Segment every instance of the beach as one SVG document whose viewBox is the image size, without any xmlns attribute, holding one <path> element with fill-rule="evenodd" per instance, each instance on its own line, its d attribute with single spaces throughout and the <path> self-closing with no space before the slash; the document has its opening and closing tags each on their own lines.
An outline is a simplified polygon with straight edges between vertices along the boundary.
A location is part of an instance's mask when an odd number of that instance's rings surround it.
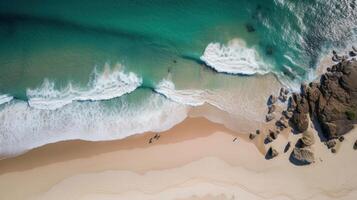
<svg viewBox="0 0 357 200">
<path fill-rule="evenodd" d="M 102 142 L 68 141 L 47 145 L 33 150 L 20 156 L 0 161 L 0 192 L 3 199 L 353 199 L 357 194 L 357 180 L 352 178 L 357 176 L 354 164 L 357 160 L 352 145 L 357 136 L 353 133 L 347 134 L 344 142 L 339 148 L 337 154 L 333 154 L 320 142 L 315 145 L 316 162 L 308 166 L 294 166 L 288 159 L 290 153 L 283 153 L 281 148 L 287 141 L 286 137 L 279 137 L 273 144 L 281 153 L 275 160 L 266 160 L 264 156 L 248 138 L 246 134 L 236 134 L 220 125 L 201 118 L 188 118 L 183 122 L 167 132 L 161 133 L 159 139 L 150 144 L 148 142 L 156 133 L 148 133 L 132 136 L 123 140 Z M 289 134 L 288 139 L 294 140 L 293 135 Z"/>
</svg>

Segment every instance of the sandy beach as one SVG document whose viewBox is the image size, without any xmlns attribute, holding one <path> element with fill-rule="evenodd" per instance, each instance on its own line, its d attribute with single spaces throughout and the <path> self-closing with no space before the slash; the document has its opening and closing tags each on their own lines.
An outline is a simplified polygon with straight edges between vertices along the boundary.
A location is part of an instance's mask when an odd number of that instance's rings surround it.
<svg viewBox="0 0 357 200">
<path fill-rule="evenodd" d="M 351 133 L 347 135 L 345 141 L 339 146 L 337 154 L 332 154 L 322 143 L 318 143 L 313 146 L 316 154 L 316 162 L 308 166 L 294 166 L 288 159 L 291 149 L 286 153 L 282 152 L 288 140 L 295 141 L 298 137 L 291 134 L 282 134 L 273 144 L 265 146 L 273 146 L 279 151 L 279 156 L 272 160 L 266 160 L 263 156 L 265 147 L 258 148 L 263 134 L 256 138 L 253 142 L 249 141 L 247 134 L 239 134 L 231 131 L 219 124 L 213 123 L 203 118 L 188 118 L 182 123 L 170 130 L 160 134 L 160 139 L 148 142 L 156 133 L 148 133 L 127 138 L 123 140 L 102 142 L 69 141 L 46 145 L 14 158 L 5 159 L 0 161 L 0 189 L 1 199 L 151 199 L 173 199 L 177 200 L 196 199 L 349 199 L 355 199 L 357 192 L 357 173 L 355 165 L 357 158 L 352 147 L 357 134 Z"/>
</svg>

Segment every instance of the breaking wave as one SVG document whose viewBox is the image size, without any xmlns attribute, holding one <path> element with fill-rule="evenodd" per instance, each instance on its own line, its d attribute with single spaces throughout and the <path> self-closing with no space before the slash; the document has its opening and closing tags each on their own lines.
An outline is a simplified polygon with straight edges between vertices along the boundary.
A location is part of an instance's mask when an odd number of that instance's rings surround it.
<svg viewBox="0 0 357 200">
<path fill-rule="evenodd" d="M 13 98 L 14 97 L 5 94 L 1 95 L 3 94 L 0 94 L 0 105 L 3 104 L 10 102 Z"/>
<path fill-rule="evenodd" d="M 187 107 L 183 105 L 168 100 L 157 94 L 151 94 L 148 99 L 137 105 L 132 103 L 125 98 L 113 99 L 113 106 L 108 106 L 103 101 L 87 102 L 74 102 L 64 107 L 54 110 L 46 110 L 33 108 L 23 101 L 13 101 L 0 109 L 0 147 L 1 145 L 0 158 L 5 157 L 14 156 L 43 145 L 60 141 L 78 139 L 93 141 L 119 139 L 127 137 L 131 135 L 150 131 L 159 132 L 167 130 L 184 120 L 187 116 Z"/>
<path fill-rule="evenodd" d="M 210 43 L 206 48 L 201 58 L 206 64 L 214 69 L 218 72 L 221 72 L 233 74 L 242 74 L 246 75 L 261 74 L 265 74 L 270 72 L 270 68 L 268 64 L 264 63 L 261 59 L 257 51 L 253 48 L 247 48 L 244 41 L 236 39 L 230 41 L 227 45 L 223 45 L 219 43 Z"/>
<path fill-rule="evenodd" d="M 133 91 L 142 84 L 142 79 L 132 72 L 126 73 L 122 70 L 123 66 L 119 65 L 111 71 L 109 64 L 106 64 L 102 73 L 99 73 L 94 69 L 94 78 L 88 83 L 86 88 L 81 87 L 70 83 L 63 89 L 55 89 L 55 82 L 45 79 L 41 86 L 35 89 L 27 89 L 28 102 L 30 106 L 35 108 L 52 110 L 57 109 L 73 102 L 74 101 L 85 101 L 89 100 L 93 101 L 100 100 L 107 100 L 124 95 Z"/>
</svg>

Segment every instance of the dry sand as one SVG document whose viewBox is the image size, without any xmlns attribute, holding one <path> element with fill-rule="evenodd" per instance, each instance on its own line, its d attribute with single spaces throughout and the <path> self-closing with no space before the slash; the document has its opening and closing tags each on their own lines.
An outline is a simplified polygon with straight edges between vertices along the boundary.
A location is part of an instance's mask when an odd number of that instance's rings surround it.
<svg viewBox="0 0 357 200">
<path fill-rule="evenodd" d="M 282 135 L 272 144 L 260 151 L 254 144 L 260 144 L 260 140 L 263 136 L 258 137 L 252 142 L 247 139 L 247 135 L 235 133 L 218 124 L 213 123 L 203 118 L 188 118 L 183 122 L 167 132 L 160 134 L 160 139 L 148 144 L 149 138 L 153 137 L 156 133 L 149 133 L 133 136 L 120 141 L 98 142 L 70 141 L 47 145 L 31 151 L 21 156 L 0 161 L 0 199 L 10 200 L 15 199 L 120 199 L 130 200 L 161 199 L 167 200 L 214 199 L 279 199 L 357 199 L 357 172 L 356 168 L 357 160 L 356 152 L 352 149 L 357 133 L 350 133 L 339 147 L 337 154 L 332 154 L 321 142 L 313 146 L 316 153 L 316 163 L 309 166 L 296 166 L 289 162 L 290 151 L 284 154 L 283 149 L 288 140 L 295 141 L 299 137 L 286 133 Z M 272 145 L 280 152 L 278 157 L 272 160 L 264 160 L 264 150 Z M 233 142 L 236 136 L 237 140 Z"/>
</svg>

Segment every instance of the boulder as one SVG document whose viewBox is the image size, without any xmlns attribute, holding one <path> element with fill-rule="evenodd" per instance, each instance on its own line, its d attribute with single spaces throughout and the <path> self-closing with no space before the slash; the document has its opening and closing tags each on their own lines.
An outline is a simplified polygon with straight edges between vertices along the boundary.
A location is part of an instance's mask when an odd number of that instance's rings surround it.
<svg viewBox="0 0 357 200">
<path fill-rule="evenodd" d="M 266 159 L 271 159 L 277 156 L 278 156 L 279 153 L 274 148 L 270 147 L 266 154 Z"/>
<path fill-rule="evenodd" d="M 271 105 L 276 103 L 277 101 L 277 97 L 273 95 L 270 95 L 269 100 L 269 104 Z"/>
<path fill-rule="evenodd" d="M 260 130 L 256 130 L 256 135 L 259 135 L 260 134 Z"/>
<path fill-rule="evenodd" d="M 276 122 L 276 126 L 284 128 L 288 128 L 289 125 L 287 119 L 286 121 L 284 117 L 282 117 Z"/>
<path fill-rule="evenodd" d="M 267 114 L 266 117 L 266 122 L 273 121 L 271 120 L 275 119 L 275 115 L 273 113 L 271 114 Z"/>
<path fill-rule="evenodd" d="M 288 152 L 291 146 L 291 142 L 289 141 L 286 145 L 284 149 L 284 153 Z"/>
<path fill-rule="evenodd" d="M 249 135 L 249 139 L 252 140 L 257 136 L 251 133 Z"/>
<path fill-rule="evenodd" d="M 276 106 L 274 105 L 270 105 L 272 106 L 269 106 L 268 110 L 268 114 L 270 114 L 274 112 L 275 112 L 276 108 Z"/>
<path fill-rule="evenodd" d="M 343 142 L 345 138 L 343 137 L 345 136 L 342 136 L 338 138 L 340 142 Z"/>
<path fill-rule="evenodd" d="M 295 112 L 290 120 L 291 120 L 292 124 L 293 124 L 295 129 L 299 132 L 301 133 L 307 130 L 308 128 L 309 123 L 307 115 L 308 114 Z"/>
<path fill-rule="evenodd" d="M 315 160 L 314 154 L 311 150 L 310 148 L 294 148 L 294 149 L 291 154 L 291 159 L 292 157 L 293 161 L 297 161 L 297 164 L 303 165 L 307 165 L 313 163 Z"/>
<path fill-rule="evenodd" d="M 356 140 L 353 146 L 353 149 L 356 150 L 357 150 L 357 140 Z"/>
<path fill-rule="evenodd" d="M 337 143 L 336 144 L 336 140 L 330 140 L 325 143 L 329 150 L 330 149 L 335 147 Z"/>
<path fill-rule="evenodd" d="M 286 110 L 282 112 L 283 116 L 285 116 L 286 119 L 290 119 L 293 115 L 293 112 L 291 112 Z"/>
<path fill-rule="evenodd" d="M 279 134 L 275 131 L 269 130 L 269 135 L 273 140 L 277 139 L 278 135 Z"/>
<path fill-rule="evenodd" d="M 305 131 L 302 136 L 301 138 L 301 142 L 306 146 L 310 146 L 314 144 L 315 142 L 315 138 L 313 133 L 309 131 Z"/>
<path fill-rule="evenodd" d="M 273 142 L 273 138 L 269 135 L 267 135 L 264 142 L 266 143 L 264 144 L 267 144 Z"/>
</svg>

